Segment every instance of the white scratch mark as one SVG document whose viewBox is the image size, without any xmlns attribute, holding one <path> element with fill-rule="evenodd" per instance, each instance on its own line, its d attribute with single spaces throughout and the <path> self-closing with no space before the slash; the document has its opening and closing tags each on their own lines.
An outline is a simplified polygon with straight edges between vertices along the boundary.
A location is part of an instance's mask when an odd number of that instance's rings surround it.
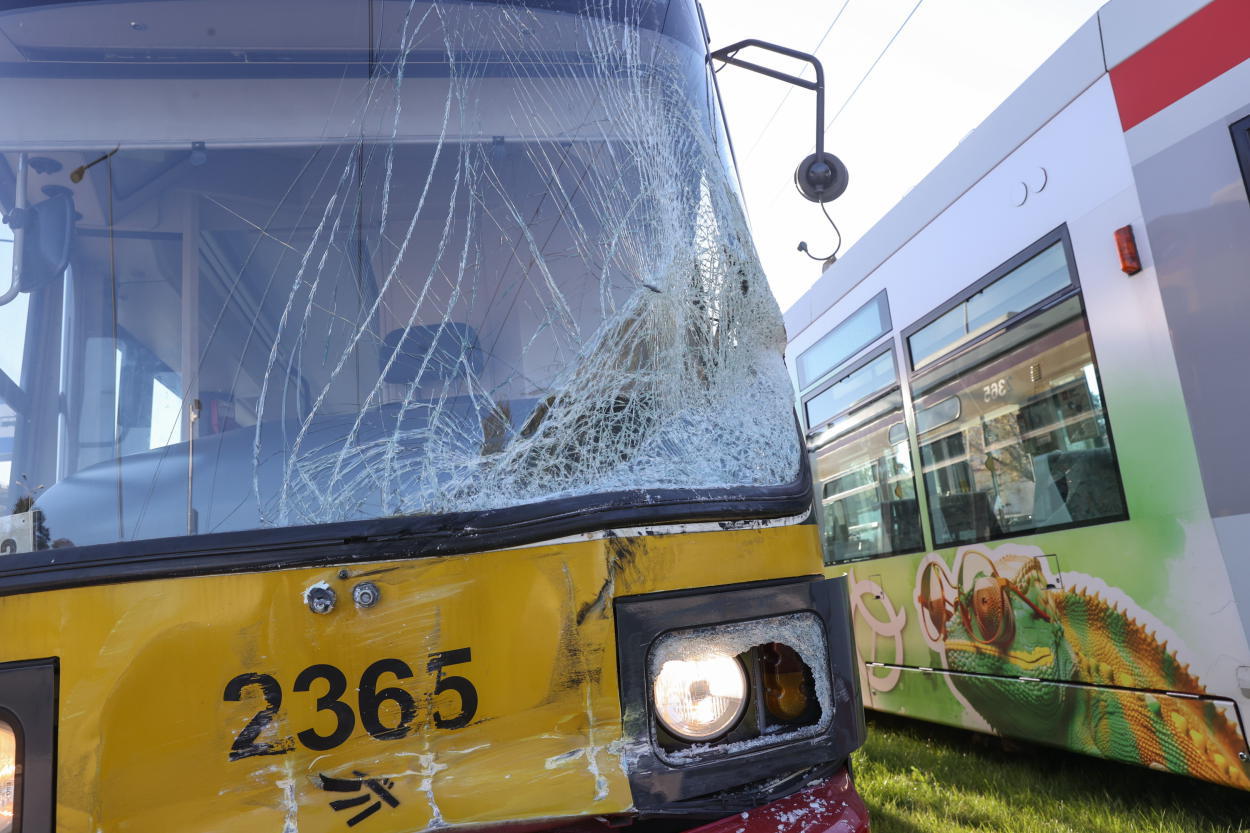
<svg viewBox="0 0 1250 833">
<path fill-rule="evenodd" d="M 418 788 L 424 793 L 431 812 L 431 818 L 427 829 L 441 828 L 447 826 L 440 809 L 435 798 L 433 786 L 433 778 L 440 771 L 446 769 L 448 765 L 437 763 L 435 753 L 419 754 L 419 760 L 422 767 L 420 774 L 422 778 Z"/>
<path fill-rule="evenodd" d="M 283 792 L 283 802 L 286 812 L 283 827 L 283 833 L 299 833 L 298 822 L 298 801 L 296 791 L 296 783 L 293 764 L 288 760 L 285 765 L 287 778 L 278 781 L 277 785 Z"/>
<path fill-rule="evenodd" d="M 596 792 L 594 800 L 599 801 L 607 797 L 609 790 L 609 783 L 600 770 L 597 759 L 597 755 L 601 748 L 595 744 L 594 730 L 595 720 L 592 706 L 591 687 L 586 684 L 586 706 L 588 723 L 587 732 L 587 745 L 586 754 L 588 770 L 595 779 Z"/>
</svg>

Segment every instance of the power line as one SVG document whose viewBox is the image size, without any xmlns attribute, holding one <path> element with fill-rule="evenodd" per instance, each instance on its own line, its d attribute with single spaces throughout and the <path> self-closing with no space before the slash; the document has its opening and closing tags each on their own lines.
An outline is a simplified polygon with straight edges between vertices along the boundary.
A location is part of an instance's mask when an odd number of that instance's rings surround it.
<svg viewBox="0 0 1250 833">
<path fill-rule="evenodd" d="M 881 51 L 838 110 L 825 126 L 827 132 L 846 108 L 884 56 L 892 46 L 899 35 L 925 0 L 918 0 Z"/>
<path fill-rule="evenodd" d="M 755 141 L 743 158 L 743 164 L 750 158 L 765 136 L 767 131 L 794 90 L 794 86 L 788 86 L 781 98 L 776 108 L 759 132 Z M 811 52 L 813 54 L 817 53 L 850 4 L 851 0 L 846 0 L 834 18 Z M 800 73 L 801 78 L 807 71 L 806 65 Z"/>
<path fill-rule="evenodd" d="M 826 134 L 837 119 L 843 112 L 893 45 L 900 34 L 925 0 L 918 0 L 889 39 L 883 48 L 849 94 L 832 118 L 828 121 L 824 127 Z M 784 185 L 777 189 L 769 204 L 775 203 L 785 190 Z"/>
</svg>

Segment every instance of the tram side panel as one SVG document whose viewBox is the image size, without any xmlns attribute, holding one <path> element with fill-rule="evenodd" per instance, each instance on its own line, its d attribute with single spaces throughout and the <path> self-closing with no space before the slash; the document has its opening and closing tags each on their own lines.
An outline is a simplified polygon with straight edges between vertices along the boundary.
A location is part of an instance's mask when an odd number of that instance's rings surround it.
<svg viewBox="0 0 1250 833">
<path fill-rule="evenodd" d="M 1126 138 L 1134 160 L 1134 170 L 1189 419 L 1192 426 L 1209 509 L 1232 582 L 1243 630 L 1250 633 L 1250 563 L 1245 556 L 1250 535 L 1250 450 L 1245 441 L 1245 415 L 1250 412 L 1250 378 L 1244 362 L 1250 354 L 1250 286 L 1245 279 L 1250 256 L 1250 203 L 1246 198 L 1250 170 L 1250 61 L 1246 61 L 1127 131 Z M 1237 685 L 1243 697 L 1250 697 L 1250 666 L 1237 668 Z"/>
<path fill-rule="evenodd" d="M 833 322 L 849 316 L 866 295 L 888 289 L 895 328 L 887 342 L 899 357 L 902 434 L 883 431 L 875 447 L 855 423 L 855 407 L 813 434 L 829 573 L 849 573 L 867 705 L 878 709 L 1052 745 L 1250 789 L 1250 755 L 1241 718 L 1248 701 L 1236 682 L 1250 655 L 1241 618 L 1210 515 L 1182 388 L 1164 314 L 1151 256 L 1159 244 L 1152 227 L 1137 240 L 1146 269 L 1133 277 L 1121 272 L 1112 233 L 1126 224 L 1144 231 L 1137 187 L 1124 147 L 1110 83 L 1105 77 L 932 223 L 944 236 L 922 233 L 900 251 L 902 262 L 950 263 L 945 254 L 966 246 L 1010 257 L 999 245 L 1063 224 L 1078 292 L 1060 289 L 1028 314 L 1004 310 L 1009 324 L 980 334 L 1009 348 L 957 346 L 953 382 L 935 386 L 927 380 L 943 370 L 914 369 L 917 338 L 957 308 L 944 301 L 979 275 L 944 273 L 937 289 L 917 285 L 915 270 L 883 268 L 848 298 Z M 1028 195 L 1032 205 L 994 219 L 985 213 L 986 193 L 1033 164 L 1045 164 L 1051 185 Z M 1071 179 L 1099 151 L 1093 134 L 1115 149 L 1103 163 L 1118 169 L 1098 187 L 1075 187 Z M 850 476 L 856 472 L 877 491 L 852 519 Z M 899 509 L 909 499 L 914 505 L 914 535 L 901 535 Z M 968 309 L 996 289 L 978 285 L 964 293 Z M 990 277 L 1001 287 L 1015 279 L 1011 269 Z M 1080 310 L 1066 316 L 1057 312 L 1056 298 Z M 924 527 L 924 549 L 906 547 Z M 915 499 L 897 484 L 914 482 Z"/>
</svg>

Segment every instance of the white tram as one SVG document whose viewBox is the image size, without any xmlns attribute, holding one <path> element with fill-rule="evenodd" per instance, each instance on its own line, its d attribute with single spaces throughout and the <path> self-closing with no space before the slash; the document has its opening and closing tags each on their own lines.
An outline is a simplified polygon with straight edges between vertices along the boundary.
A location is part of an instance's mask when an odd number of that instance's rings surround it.
<svg viewBox="0 0 1250 833">
<path fill-rule="evenodd" d="M 1250 705 L 1250 447 L 1244 430 L 1250 407 L 1250 200 L 1250 5 L 1242 0 L 1111 0 L 787 312 L 788 357 L 815 466 L 828 570 L 851 575 L 858 653 L 867 704 L 876 709 L 1038 741 L 1250 789 L 1245 719 Z"/>
</svg>

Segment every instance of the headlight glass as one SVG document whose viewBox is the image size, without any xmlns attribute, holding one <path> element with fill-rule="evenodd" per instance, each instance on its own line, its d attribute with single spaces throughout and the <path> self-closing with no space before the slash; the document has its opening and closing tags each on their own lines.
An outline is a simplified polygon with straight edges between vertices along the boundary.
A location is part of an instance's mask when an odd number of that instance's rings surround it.
<svg viewBox="0 0 1250 833">
<path fill-rule="evenodd" d="M 654 681 L 653 696 L 657 716 L 665 729 L 680 739 L 694 742 L 711 740 L 731 729 L 745 709 L 748 689 L 746 675 L 739 661 L 733 656 L 721 653 L 711 653 L 702 657 L 663 659 Z"/>
<path fill-rule="evenodd" d="M 12 727 L 0 718 L 0 833 L 9 833 L 13 828 L 17 771 L 16 748 L 16 737 Z"/>
</svg>

